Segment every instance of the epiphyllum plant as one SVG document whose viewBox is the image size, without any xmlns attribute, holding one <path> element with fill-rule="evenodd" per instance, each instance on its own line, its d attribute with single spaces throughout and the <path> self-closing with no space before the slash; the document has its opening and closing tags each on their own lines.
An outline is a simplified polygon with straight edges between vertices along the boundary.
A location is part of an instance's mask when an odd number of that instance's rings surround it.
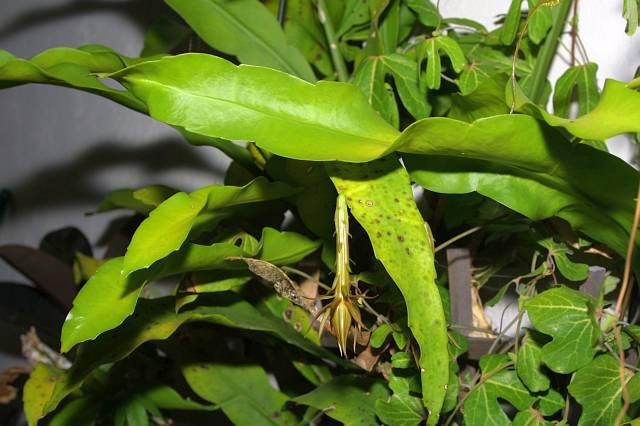
<svg viewBox="0 0 640 426">
<path fill-rule="evenodd" d="M 493 32 L 466 18 L 444 18 L 428 0 L 376 0 L 259 2 L 255 0 L 165 0 L 192 30 L 167 20 L 149 30 L 142 58 L 127 58 L 101 45 L 46 50 L 28 61 L 0 52 L 0 79 L 4 88 L 28 82 L 68 86 L 101 95 L 177 128 L 191 144 L 217 147 L 233 160 L 223 185 L 213 185 L 188 193 L 160 186 L 111 193 L 99 209 L 128 208 L 147 216 L 135 232 L 125 255 L 105 262 L 82 288 L 62 329 L 62 353 L 78 347 L 68 372 L 43 364 L 36 365 L 24 390 L 25 408 L 30 425 L 52 412 L 52 424 L 129 423 L 161 422 L 163 410 L 220 410 L 236 424 L 288 424 L 317 421 L 324 415 L 348 424 L 450 424 L 461 417 L 467 425 L 511 423 L 497 399 L 513 405 L 516 424 L 560 424 L 578 416 L 584 425 L 619 424 L 636 415 L 640 380 L 626 360 L 637 347 L 639 330 L 626 319 L 631 271 L 639 271 L 632 254 L 637 241 L 633 216 L 639 177 L 634 169 L 608 153 L 602 141 L 617 134 L 640 132 L 638 82 L 607 81 L 601 93 L 596 85 L 596 65 L 584 60 L 574 18 L 571 66 L 553 86 L 554 115 L 544 109 L 553 87 L 546 78 L 573 1 L 527 0 L 530 13 L 521 14 L 522 0 L 515 0 Z M 478 286 L 499 278 L 497 271 L 507 268 L 512 277 L 494 299 L 516 284 L 520 316 L 527 310 L 533 326 L 498 353 L 496 344 L 480 361 L 477 375 L 459 374 L 460 366 L 476 367 L 462 357 L 467 343 L 449 318 L 446 273 L 437 282 L 434 241 L 426 216 L 441 239 L 460 225 L 478 225 L 473 248 L 491 260 L 474 278 Z M 589 270 L 586 263 L 602 265 L 623 278 L 614 312 L 608 310 L 603 294 L 595 299 L 574 290 Z M 140 297 L 146 285 L 164 277 L 178 277 L 173 295 L 159 298 Z M 216 53 L 168 54 L 194 37 L 193 32 Z M 179 371 L 189 388 L 165 375 L 126 375 L 156 367 Z M 342 359 L 323 345 L 313 327 L 335 334 Z M 637 2 L 628 0 L 624 11 L 630 34 L 638 27 Z M 427 209 L 417 209 L 411 182 L 426 189 Z M 284 211 L 293 212 L 296 232 L 279 230 Z M 107 87 L 103 79 L 115 79 L 124 89 Z M 569 115 L 576 99 L 579 118 Z M 279 382 L 273 388 L 267 371 Z M 192 391 L 202 402 L 185 397 Z M 335 276 L 333 287 L 322 283 Z"/>
</svg>

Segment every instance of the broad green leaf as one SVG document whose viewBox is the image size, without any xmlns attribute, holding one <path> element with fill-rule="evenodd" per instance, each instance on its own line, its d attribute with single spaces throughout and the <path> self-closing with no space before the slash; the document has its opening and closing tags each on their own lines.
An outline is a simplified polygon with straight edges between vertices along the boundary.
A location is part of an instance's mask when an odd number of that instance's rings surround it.
<svg viewBox="0 0 640 426">
<path fill-rule="evenodd" d="M 395 156 L 389 156 L 383 159 L 365 164 L 349 165 L 342 163 L 331 163 L 327 168 L 338 192 L 345 196 L 352 214 L 364 228 L 370 238 L 376 258 L 380 260 L 402 293 L 407 305 L 408 325 L 420 348 L 419 362 L 422 372 L 423 400 L 430 413 L 428 424 L 436 424 L 445 397 L 448 380 L 448 340 L 445 316 L 435 278 L 433 244 L 429 227 L 424 221 L 415 204 L 408 175 Z"/>
<path fill-rule="evenodd" d="M 100 334 L 118 326 L 133 312 L 144 285 L 152 280 L 173 275 L 201 270 L 228 269 L 238 269 L 233 263 L 225 261 L 228 256 L 242 256 L 242 250 L 234 245 L 222 243 L 209 246 L 203 246 L 192 244 L 186 246 L 149 270 L 139 271 L 127 276 L 122 273 L 123 257 L 111 259 L 99 268 L 96 273 L 83 287 L 75 298 L 73 307 L 69 313 L 62 328 L 62 351 L 66 352 L 79 343 L 96 338 Z"/>
<path fill-rule="evenodd" d="M 295 424 L 295 418 L 292 414 L 282 408 L 289 399 L 286 395 L 273 388 L 265 371 L 261 366 L 248 360 L 228 355 L 223 345 L 222 348 L 212 335 L 191 335 L 184 333 L 173 342 L 170 352 L 176 358 L 178 366 L 191 389 L 201 398 L 218 405 L 233 424 L 242 425 L 274 425 Z"/>
<path fill-rule="evenodd" d="M 148 218 L 141 223 L 134 235 L 125 255 L 123 267 L 123 274 L 127 275 L 135 271 L 147 268 L 157 261 L 167 256 L 180 248 L 195 227 L 213 227 L 221 220 L 234 212 L 233 207 L 241 205 L 281 198 L 293 194 L 296 190 L 285 184 L 276 182 L 272 183 L 261 177 L 242 187 L 211 185 L 188 194 L 180 192 L 174 195 L 162 203 L 150 213 Z M 157 229 L 163 229 L 160 234 Z"/>
<path fill-rule="evenodd" d="M 320 241 L 312 241 L 301 235 L 293 232 L 282 232 L 269 228 L 264 228 L 261 240 L 249 253 L 245 245 L 238 247 L 232 242 L 217 243 L 209 246 L 188 244 L 147 270 L 139 271 L 127 276 L 122 274 L 123 257 L 112 259 L 100 267 L 97 272 L 83 287 L 75 299 L 73 307 L 62 328 L 62 351 L 66 352 L 78 343 L 93 339 L 102 333 L 118 326 L 133 312 L 144 285 L 151 281 L 170 276 L 186 273 L 195 273 L 193 287 L 196 292 L 224 291 L 246 283 L 250 277 L 237 263 L 227 261 L 227 257 L 252 256 L 281 265 L 295 263 L 319 248 Z M 197 271 L 215 271 L 215 278 L 208 274 L 197 274 Z M 227 274 L 221 276 L 221 271 Z"/>
<path fill-rule="evenodd" d="M 552 8 L 547 6 L 542 6 L 535 10 L 535 13 L 531 14 L 536 6 L 540 3 L 541 0 L 527 0 L 529 13 L 528 36 L 533 43 L 538 44 L 545 38 L 553 23 Z"/>
<path fill-rule="evenodd" d="M 346 0 L 344 3 L 344 11 L 341 20 L 336 22 L 336 37 L 340 37 L 355 26 L 366 24 L 369 20 L 370 16 L 369 11 L 369 5 L 367 0 Z"/>
<path fill-rule="evenodd" d="M 221 151 L 230 158 L 249 171 L 252 171 L 256 166 L 249 152 L 245 147 L 228 140 L 210 137 L 186 131 L 186 130 L 178 127 L 177 129 L 189 144 L 196 146 L 211 146 Z"/>
<path fill-rule="evenodd" d="M 579 426 L 606 426 L 613 425 L 622 407 L 622 390 L 619 363 L 612 355 L 605 354 L 597 357 L 584 367 L 577 371 L 573 380 L 568 388 L 569 392 L 582 406 L 582 414 L 578 423 Z M 625 380 L 632 402 L 640 399 L 640 376 L 632 374 L 629 370 L 625 370 Z"/>
<path fill-rule="evenodd" d="M 187 54 L 133 66 L 112 76 L 120 81 L 149 105 L 151 115 L 158 120 L 183 127 L 192 132 L 232 140 L 251 140 L 272 153 L 295 159 L 366 161 L 384 154 L 397 136 L 397 131 L 373 111 L 357 88 L 345 83 L 323 82 L 313 85 L 275 70 L 242 65 L 238 67 L 222 59 L 202 54 Z"/>
<path fill-rule="evenodd" d="M 294 47 L 289 45 L 286 37 L 275 18 L 266 7 L 256 0 L 194 0 L 187 2 L 179 0 L 165 0 L 165 2 L 184 18 L 187 22 L 204 41 L 215 49 L 227 54 L 237 56 L 242 63 L 265 66 L 283 71 L 295 75 L 308 81 L 315 81 L 315 77 L 311 68 L 301 53 Z"/>
<path fill-rule="evenodd" d="M 415 396 L 414 381 L 418 384 L 419 391 L 419 381 L 414 379 L 418 378 L 418 373 L 414 376 L 398 375 L 392 373 L 389 379 L 389 386 L 393 393 L 390 397 L 379 399 L 375 402 L 376 413 L 378 417 L 385 425 L 394 426 L 414 426 L 420 424 L 425 421 L 426 415 L 425 410 L 419 397 Z"/>
<path fill-rule="evenodd" d="M 600 98 L 596 75 L 598 67 L 593 63 L 589 63 L 584 65 L 575 66 L 568 68 L 562 76 L 557 80 L 553 97 L 554 113 L 560 117 L 569 118 L 572 103 L 575 95 L 578 101 L 578 116 L 584 115 L 592 111 L 597 104 Z"/>
<path fill-rule="evenodd" d="M 639 21 L 638 6 L 638 0 L 623 0 L 623 18 L 627 21 L 626 27 L 626 31 L 629 36 L 634 35 L 637 30 Z"/>
<path fill-rule="evenodd" d="M 87 45 L 77 49 L 63 47 L 50 49 L 42 52 L 29 60 L 15 58 L 6 52 L 0 56 L 0 88 L 6 88 L 28 83 L 42 83 L 67 86 L 91 92 L 108 98 L 138 111 L 146 112 L 146 106 L 134 96 L 128 92 L 110 88 L 97 78 L 93 73 L 100 73 L 113 72 L 123 68 L 132 63 L 129 59 L 118 54 L 107 47 L 96 45 Z"/>
<path fill-rule="evenodd" d="M 470 64 L 465 64 L 464 68 L 459 77 L 457 81 L 458 86 L 462 95 L 465 96 L 469 95 L 475 91 L 488 76 L 488 74 L 479 66 L 473 63 L 468 63 Z"/>
<path fill-rule="evenodd" d="M 515 371 L 511 368 L 504 368 L 508 358 L 503 355 L 487 355 L 481 358 L 480 365 L 482 373 L 486 378 L 467 398 L 463 409 L 465 426 L 483 426 L 488 424 L 495 425 L 510 425 L 511 423 L 499 403 L 498 398 L 505 400 L 519 410 L 524 410 L 531 406 L 536 399 L 529 392 L 519 379 Z"/>
<path fill-rule="evenodd" d="M 127 276 L 136 271 L 147 268 L 160 259 L 179 249 L 188 237 L 197 217 L 206 204 L 206 199 L 203 195 L 198 197 L 180 192 L 170 197 L 150 213 L 147 219 L 142 222 L 134 234 L 126 252 L 122 266 L 122 275 Z"/>
<path fill-rule="evenodd" d="M 258 257 L 262 260 L 279 266 L 282 265 L 295 264 L 318 249 L 321 244 L 321 240 L 311 240 L 300 234 L 293 232 L 282 232 L 266 226 L 263 230 L 258 253 Z"/>
<path fill-rule="evenodd" d="M 259 312 L 255 307 L 231 293 L 217 293 L 198 296 L 198 300 L 189 304 L 180 312 L 176 313 L 176 301 L 172 296 L 150 300 L 142 298 L 138 303 L 134 314 L 128 317 L 120 327 L 102 334 L 95 339 L 80 345 L 76 359 L 71 369 L 63 373 L 52 372 L 47 366 L 32 382 L 32 393 L 43 389 L 37 386 L 42 380 L 46 380 L 45 397 L 33 398 L 37 403 L 29 412 L 32 419 L 39 419 L 55 409 L 64 398 L 79 387 L 88 376 L 96 367 L 123 359 L 145 342 L 156 340 L 165 340 L 175 332 L 181 325 L 191 322 L 205 322 L 233 328 L 267 333 L 303 350 L 321 359 L 327 359 L 345 368 L 355 368 L 354 364 L 345 361 L 328 352 L 305 337 L 279 318 Z"/>
<path fill-rule="evenodd" d="M 549 387 L 550 383 L 549 379 L 542 370 L 543 366 L 542 361 L 542 349 L 540 344 L 535 340 L 530 331 L 528 331 L 520 348 L 517 353 L 516 364 L 516 369 L 518 376 L 528 389 L 533 392 L 537 392 L 546 391 Z"/>
<path fill-rule="evenodd" d="M 511 3 L 507 13 L 502 27 L 500 31 L 500 40 L 503 45 L 511 45 L 515 40 L 520 23 L 521 17 L 522 0 L 511 0 Z"/>
<path fill-rule="evenodd" d="M 403 104 L 409 113 L 416 119 L 420 119 L 428 117 L 431 112 L 431 106 L 428 102 L 426 89 L 419 84 L 418 79 L 418 70 L 417 63 L 406 55 L 393 53 L 389 55 L 381 56 L 380 59 L 388 72 L 392 74 L 398 93 Z"/>
<path fill-rule="evenodd" d="M 121 189 L 110 192 L 100 204 L 96 212 L 104 212 L 116 209 L 129 209 L 143 214 L 147 214 L 161 203 L 178 191 L 172 188 L 162 185 L 154 185 L 137 189 Z"/>
<path fill-rule="evenodd" d="M 615 80 L 608 79 L 605 83 L 599 102 L 590 112 L 575 119 L 568 119 L 552 115 L 529 101 L 518 87 L 516 94 L 516 110 L 543 120 L 551 126 L 563 128 L 575 137 L 586 140 L 604 140 L 623 133 L 636 133 L 640 131 L 640 121 L 634 111 L 640 111 L 640 94 L 629 85 Z M 507 101 L 511 105 L 512 93 L 510 86 L 506 89 Z"/>
<path fill-rule="evenodd" d="M 382 381 L 373 378 L 351 375 L 336 377 L 327 382 L 320 385 L 309 393 L 297 397 L 293 400 L 299 404 L 306 405 L 325 411 L 326 415 L 341 422 L 347 426 L 363 425 L 378 425 L 374 405 L 376 400 L 386 398 L 389 393 Z"/>
<path fill-rule="evenodd" d="M 414 180 L 432 191 L 444 193 L 467 193 L 476 191 L 534 220 L 558 216 L 570 222 L 575 229 L 598 241 L 604 242 L 621 254 L 625 253 L 632 219 L 633 201 L 637 189 L 638 173 L 624 162 L 609 154 L 586 146 L 571 144 L 560 135 L 530 117 L 519 115 L 503 115 L 478 120 L 469 124 L 444 118 L 431 118 L 418 121 L 408 128 L 395 143 L 402 151 L 429 154 L 424 156 L 405 156 L 405 162 Z M 538 203 L 538 199 L 545 199 L 545 203 Z"/>
<path fill-rule="evenodd" d="M 417 47 L 417 61 L 419 65 L 426 56 L 427 62 L 425 77 L 426 84 L 429 89 L 440 89 L 442 67 L 440 55 L 444 53 L 450 60 L 454 71 L 461 72 L 466 64 L 466 60 L 463 51 L 455 40 L 447 36 L 435 36 L 425 40 Z"/>
<path fill-rule="evenodd" d="M 219 409 L 219 407 L 210 405 L 202 404 L 184 397 L 171 387 L 162 385 L 156 385 L 141 392 L 139 396 L 149 401 L 159 408 L 169 410 L 183 410 L 206 411 L 211 411 Z"/>
<path fill-rule="evenodd" d="M 441 19 L 436 6 L 429 0 L 407 0 L 408 7 L 416 13 L 420 22 L 427 27 L 436 27 Z"/>
<path fill-rule="evenodd" d="M 369 56 L 363 61 L 355 72 L 352 79 L 352 83 L 360 89 L 367 99 L 367 102 L 373 106 L 387 122 L 394 124 L 394 118 L 398 115 L 397 106 L 394 100 L 389 103 L 389 95 L 385 81 L 386 72 L 385 65 L 379 56 Z"/>
<path fill-rule="evenodd" d="M 542 361 L 553 371 L 565 374 L 578 370 L 591 362 L 596 352 L 596 345 L 600 332 L 599 327 L 596 321 L 593 303 L 589 296 L 566 287 L 558 287 L 546 291 L 526 302 L 527 311 L 532 324 L 541 332 L 550 336 L 554 339 L 542 347 Z"/>
</svg>

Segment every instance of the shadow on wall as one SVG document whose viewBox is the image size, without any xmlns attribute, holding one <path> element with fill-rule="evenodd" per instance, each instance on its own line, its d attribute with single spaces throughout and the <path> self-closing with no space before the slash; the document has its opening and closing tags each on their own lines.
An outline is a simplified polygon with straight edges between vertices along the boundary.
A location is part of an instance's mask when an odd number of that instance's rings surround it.
<svg viewBox="0 0 640 426">
<path fill-rule="evenodd" d="M 94 143 L 79 156 L 35 170 L 27 179 L 14 185 L 10 189 L 14 195 L 13 207 L 20 215 L 32 210 L 40 210 L 57 206 L 84 205 L 88 202 L 98 203 L 106 194 L 104 185 L 95 184 L 99 175 L 114 169 L 127 167 L 127 173 L 136 176 L 160 176 L 170 171 L 182 171 L 188 174 L 198 172 L 211 175 L 212 183 L 225 174 L 223 168 L 215 169 L 216 164 L 212 162 L 207 154 L 214 155 L 217 151 L 203 147 L 193 147 L 180 138 L 160 140 L 138 148 L 134 143 L 117 145 L 107 142 Z M 139 187 L 153 182 L 132 182 L 132 187 Z M 175 188 L 188 190 L 191 188 Z"/>
<path fill-rule="evenodd" d="M 39 7 L 35 10 L 20 15 L 0 29 L 0 39 L 18 32 L 25 32 L 44 23 L 67 17 L 101 12 L 116 13 L 128 18 L 134 23 L 144 27 L 154 21 L 157 17 L 167 13 L 170 9 L 160 0 L 133 0 L 97 1 L 75 0 L 62 5 L 58 5 L 47 7 Z"/>
</svg>

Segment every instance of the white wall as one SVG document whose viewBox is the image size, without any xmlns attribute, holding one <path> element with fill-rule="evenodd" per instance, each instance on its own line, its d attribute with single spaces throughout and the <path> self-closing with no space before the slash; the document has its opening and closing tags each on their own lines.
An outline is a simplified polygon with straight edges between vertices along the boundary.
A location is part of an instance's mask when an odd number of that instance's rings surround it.
<svg viewBox="0 0 640 426">
<path fill-rule="evenodd" d="M 636 69 L 640 64 L 640 31 L 630 38 L 625 32 L 625 21 L 622 17 L 622 0 L 579 0 L 579 34 L 585 46 L 589 61 L 599 64 L 598 77 L 601 88 L 606 78 L 610 78 L 622 81 L 628 81 L 632 79 Z M 506 12 L 511 0 L 440 0 L 440 6 L 443 16 L 459 16 L 478 20 L 490 28 L 494 28 L 495 16 Z M 628 137 L 620 136 L 609 142 L 609 148 L 611 152 L 626 160 L 632 159 L 637 151 L 636 145 L 628 142 Z M 550 73 L 550 80 L 555 81 L 567 67 L 561 59 L 557 58 Z"/>
</svg>

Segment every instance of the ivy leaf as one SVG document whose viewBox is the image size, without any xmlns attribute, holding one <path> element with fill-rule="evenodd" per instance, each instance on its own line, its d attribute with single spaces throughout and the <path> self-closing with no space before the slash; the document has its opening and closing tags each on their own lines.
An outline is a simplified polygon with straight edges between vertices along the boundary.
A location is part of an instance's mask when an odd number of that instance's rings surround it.
<svg viewBox="0 0 640 426">
<path fill-rule="evenodd" d="M 408 0 L 407 3 L 408 7 L 416 13 L 420 22 L 427 27 L 436 27 L 438 23 L 441 18 L 437 8 L 430 0 Z"/>
<path fill-rule="evenodd" d="M 403 54 L 396 53 L 387 55 L 380 58 L 385 67 L 392 75 L 401 100 L 408 112 L 416 119 L 420 119 L 428 117 L 431 112 L 431 106 L 427 100 L 427 90 L 418 82 L 418 67 L 416 61 Z"/>
<path fill-rule="evenodd" d="M 552 8 L 547 6 L 541 6 L 529 18 L 528 33 L 529 39 L 538 45 L 546 36 L 553 23 Z M 527 0 L 530 15 L 534 8 L 543 0 Z"/>
<path fill-rule="evenodd" d="M 376 400 L 386 398 L 388 394 L 386 386 L 379 380 L 367 377 L 348 375 L 336 377 L 322 384 L 309 393 L 299 396 L 293 400 L 299 404 L 307 405 L 323 411 L 326 415 L 347 425 L 378 425 L 374 405 Z"/>
<path fill-rule="evenodd" d="M 589 271 L 589 266 L 585 264 L 575 263 L 569 259 L 568 254 L 572 254 L 572 251 L 563 243 L 554 242 L 553 238 L 547 238 L 539 241 L 537 243 L 548 249 L 550 255 L 552 256 L 555 263 L 562 275 L 571 281 L 583 281 L 588 277 Z"/>
<path fill-rule="evenodd" d="M 574 379 L 568 388 L 569 392 L 582 406 L 582 414 L 578 423 L 579 426 L 606 426 L 613 425 L 622 407 L 622 387 L 620 381 L 619 363 L 612 355 L 604 354 L 595 358 L 587 365 L 576 372 Z M 640 398 L 640 376 L 625 370 L 625 380 L 633 403 Z"/>
<path fill-rule="evenodd" d="M 542 347 L 542 360 L 553 371 L 564 374 L 573 372 L 587 365 L 593 358 L 596 352 L 596 345 L 600 332 L 599 328 L 594 316 L 593 300 L 587 295 L 563 286 L 545 291 L 525 303 L 532 324 L 541 332 L 551 336 L 553 340 Z"/>
<path fill-rule="evenodd" d="M 242 63 L 266 66 L 292 74 L 309 81 L 315 81 L 315 76 L 309 64 L 299 50 L 289 44 L 285 35 L 277 20 L 262 3 L 256 0 L 236 0 L 231 2 L 223 0 L 194 0 L 187 2 L 179 0 L 164 0 L 167 4 L 177 12 L 205 42 L 215 49 L 224 53 L 237 56 Z"/>
<path fill-rule="evenodd" d="M 522 345 L 518 351 L 516 361 L 516 369 L 519 377 L 529 390 L 536 392 L 544 391 L 549 388 L 550 382 L 548 378 L 542 371 L 542 348 L 528 330 Z"/>
<path fill-rule="evenodd" d="M 395 369 L 389 379 L 389 386 L 393 393 L 390 397 L 384 399 L 380 399 L 375 402 L 375 406 L 376 414 L 383 424 L 391 426 L 412 426 L 420 424 L 425 420 L 426 414 L 420 398 L 416 394 L 420 391 L 419 379 L 419 375 L 411 371 L 399 373 Z"/>
<path fill-rule="evenodd" d="M 470 426 L 485 426 L 490 419 L 493 425 L 511 425 L 510 421 L 498 402 L 498 398 L 506 400 L 519 410 L 524 410 L 531 406 L 536 399 L 529 392 L 519 379 L 515 370 L 505 367 L 509 359 L 504 355 L 486 355 L 481 358 L 480 365 L 483 376 L 489 377 L 470 394 L 465 403 L 463 409 L 465 425 Z M 502 367 L 502 371 L 496 371 Z"/>
<path fill-rule="evenodd" d="M 466 64 L 466 60 L 463 51 L 455 40 L 447 36 L 436 36 L 425 40 L 418 46 L 416 54 L 419 66 L 426 56 L 427 62 L 427 66 L 425 76 L 426 84 L 429 89 L 440 89 L 442 67 L 440 55 L 443 53 L 449 57 L 454 71 L 461 72 Z"/>
<path fill-rule="evenodd" d="M 626 27 L 626 31 L 629 36 L 634 35 L 637 30 L 639 21 L 638 10 L 638 0 L 624 0 L 623 7 L 623 18 L 627 21 Z"/>
<path fill-rule="evenodd" d="M 540 412 L 533 408 L 526 409 L 528 410 L 518 412 L 515 417 L 513 422 L 513 426 L 551 426 L 555 424 L 550 421 L 544 419 Z"/>
<path fill-rule="evenodd" d="M 598 68 L 596 64 L 592 63 L 588 64 L 570 67 L 563 74 L 557 81 L 553 97 L 554 113 L 558 116 L 568 118 L 570 115 L 570 109 L 576 93 L 577 96 L 579 109 L 578 110 L 578 117 L 590 112 L 595 108 L 600 99 L 600 95 L 598 87 L 596 74 Z"/>
</svg>

